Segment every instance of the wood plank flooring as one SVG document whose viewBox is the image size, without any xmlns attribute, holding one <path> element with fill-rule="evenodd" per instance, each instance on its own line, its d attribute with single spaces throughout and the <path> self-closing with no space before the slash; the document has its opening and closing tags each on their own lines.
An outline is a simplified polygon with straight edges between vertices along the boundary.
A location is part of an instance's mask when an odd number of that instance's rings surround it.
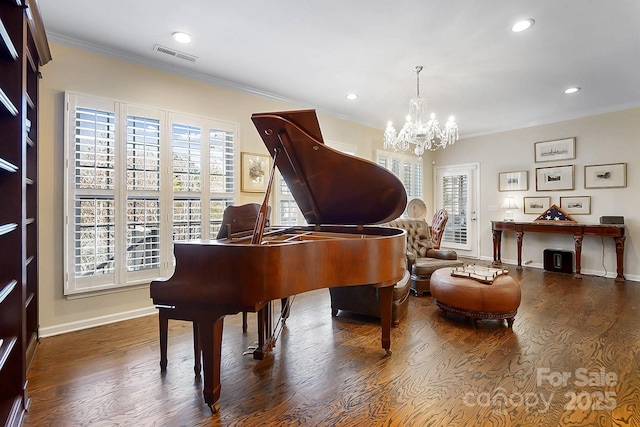
<svg viewBox="0 0 640 427">
<path fill-rule="evenodd" d="M 578 281 L 570 276 L 526 268 L 520 273 L 510 266 L 511 273 L 522 285 L 522 302 L 512 330 L 506 328 L 504 321 L 487 321 L 475 331 L 470 322 L 452 316 L 441 318 L 431 297 L 410 297 L 409 315 L 392 332 L 392 355 L 385 358 L 381 346 L 378 320 L 343 313 L 331 318 L 328 290 L 320 290 L 298 296 L 272 356 L 260 362 L 241 354 L 255 338 L 255 317 L 251 315 L 249 333 L 242 335 L 240 315 L 225 318 L 222 358 L 222 393 L 216 415 L 203 402 L 200 379 L 194 376 L 191 326 L 188 322 L 170 321 L 167 374 L 160 374 L 157 315 L 42 339 L 28 376 L 31 405 L 24 426 L 488 426 L 640 426 L 640 282 L 614 283 L 613 279 L 590 277 Z"/>
</svg>

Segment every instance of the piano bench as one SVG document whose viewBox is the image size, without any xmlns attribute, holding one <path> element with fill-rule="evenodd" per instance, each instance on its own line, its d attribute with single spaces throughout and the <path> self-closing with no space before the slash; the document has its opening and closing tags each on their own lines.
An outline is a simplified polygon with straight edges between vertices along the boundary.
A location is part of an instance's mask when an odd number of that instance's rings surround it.
<svg viewBox="0 0 640 427">
<path fill-rule="evenodd" d="M 347 311 L 368 316 L 376 317 L 380 318 L 380 309 L 377 288 L 365 285 L 358 286 L 338 287 L 329 288 L 331 301 L 332 316 L 337 316 L 339 310 Z M 408 301 L 410 290 L 410 276 L 407 270 L 402 278 L 394 287 L 392 301 L 392 326 L 398 326 L 400 321 L 407 313 Z"/>
<path fill-rule="evenodd" d="M 200 375 L 202 367 L 201 362 L 201 356 L 202 352 L 198 335 L 198 324 L 187 313 L 183 313 L 175 309 L 158 307 L 159 313 L 159 326 L 160 348 L 160 363 L 161 371 L 165 373 L 168 363 L 167 356 L 168 334 L 168 323 L 169 319 L 175 320 L 188 321 L 193 322 L 194 360 L 195 358 L 194 371 L 196 376 Z"/>
</svg>

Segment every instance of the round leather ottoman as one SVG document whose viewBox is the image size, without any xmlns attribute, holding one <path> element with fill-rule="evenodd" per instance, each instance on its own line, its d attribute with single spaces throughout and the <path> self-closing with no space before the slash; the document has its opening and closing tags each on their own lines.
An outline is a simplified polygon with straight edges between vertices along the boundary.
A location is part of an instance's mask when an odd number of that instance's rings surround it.
<svg viewBox="0 0 640 427">
<path fill-rule="evenodd" d="M 491 284 L 486 284 L 470 278 L 457 277 L 451 275 L 452 268 L 443 268 L 435 271 L 431 276 L 430 285 L 431 295 L 444 316 L 448 312 L 472 318 L 475 326 L 477 321 L 484 319 L 506 319 L 508 327 L 512 327 L 516 313 L 521 301 L 521 292 L 520 287 L 513 277 L 505 274 L 495 278 Z"/>
</svg>

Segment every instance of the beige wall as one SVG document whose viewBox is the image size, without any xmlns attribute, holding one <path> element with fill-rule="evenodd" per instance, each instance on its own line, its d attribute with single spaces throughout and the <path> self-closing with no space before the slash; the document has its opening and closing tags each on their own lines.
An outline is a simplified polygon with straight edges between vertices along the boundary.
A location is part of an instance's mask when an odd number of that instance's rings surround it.
<svg viewBox="0 0 640 427">
<path fill-rule="evenodd" d="M 479 228 L 481 259 L 492 259 L 492 239 L 490 221 L 503 219 L 505 213 L 500 207 L 505 196 L 514 196 L 520 209 L 516 213 L 516 221 L 533 221 L 537 216 L 522 213 L 523 196 L 550 196 L 552 204 L 560 205 L 560 196 L 591 196 L 591 215 L 573 215 L 578 222 L 598 223 L 601 215 L 624 215 L 627 235 L 625 247 L 625 276 L 632 280 L 640 280 L 639 245 L 640 239 L 640 173 L 638 169 L 640 156 L 640 108 L 627 110 L 462 140 L 451 147 L 436 153 L 435 160 L 438 167 L 476 162 L 480 164 L 480 191 Z M 583 240 L 582 272 L 601 275 L 606 271 L 611 278 L 616 269 L 614 239 L 588 236 Z M 588 165 L 627 162 L 627 188 L 584 189 L 584 166 Z M 542 257 L 544 248 L 558 248 L 572 250 L 574 246 L 572 236 L 558 236 L 536 233 L 527 233 L 523 240 L 523 262 L 532 261 L 530 265 L 540 267 L 543 263 Z M 575 172 L 574 191 L 536 191 L 535 173 L 537 167 L 553 166 L 573 163 Z M 534 163 L 534 142 L 567 138 L 576 136 L 576 159 L 557 162 Z M 518 192 L 498 192 L 498 172 L 529 171 L 529 190 Z M 516 241 L 513 233 L 504 233 L 502 259 L 512 263 L 517 261 Z"/>
<path fill-rule="evenodd" d="M 90 53 L 52 42 L 51 49 L 54 60 L 42 68 L 43 78 L 40 83 L 39 202 L 39 227 L 40 317 L 41 335 L 45 336 L 98 324 L 146 314 L 153 311 L 147 285 L 134 290 L 68 300 L 63 294 L 63 143 L 63 106 L 64 92 L 69 91 L 170 110 L 239 124 L 239 151 L 267 152 L 250 119 L 251 113 L 296 109 L 300 107 L 280 103 L 264 98 L 234 91 L 137 65 Z M 357 144 L 359 156 L 370 159 L 381 137 L 381 131 L 320 114 L 319 121 L 326 141 Z M 259 194 L 238 192 L 238 203 L 262 201 Z"/>
<path fill-rule="evenodd" d="M 239 124 L 239 151 L 264 152 L 264 147 L 250 120 L 251 113 L 301 108 L 234 91 L 61 45 L 52 42 L 53 61 L 42 68 L 43 78 L 40 89 L 39 196 L 39 223 L 40 315 L 41 335 L 45 336 L 154 312 L 149 295 L 148 286 L 117 293 L 68 300 L 63 294 L 63 99 L 65 90 L 221 120 Z M 601 215 L 623 215 L 628 226 L 624 270 L 629 279 L 640 280 L 637 243 L 640 239 L 640 201 L 638 197 L 639 176 L 637 168 L 640 151 L 640 108 L 625 111 L 462 140 L 446 150 L 425 154 L 425 200 L 432 214 L 432 160 L 439 166 L 478 162 L 480 166 L 480 211 L 479 216 L 480 258 L 492 258 L 492 240 L 489 221 L 502 219 L 504 213 L 499 208 L 506 193 L 497 192 L 499 172 L 529 170 L 529 192 L 512 192 L 518 198 L 525 196 L 550 195 L 553 203 L 559 203 L 559 195 L 592 196 L 592 214 L 577 218 L 584 222 L 596 222 Z M 576 165 L 575 190 L 564 192 L 535 192 L 535 168 L 541 165 L 533 163 L 533 142 L 573 136 L 577 137 L 576 158 L 569 163 Z M 372 159 L 376 150 L 381 148 L 382 131 L 319 114 L 320 124 L 326 141 L 357 144 L 359 156 Z M 584 190 L 583 165 L 611 162 L 628 162 L 628 186 L 622 189 Z M 604 273 L 603 262 L 609 274 L 616 270 L 612 239 L 605 239 L 604 262 L 601 239 L 591 237 L 584 240 L 583 272 Z M 524 258 L 539 267 L 542 263 L 542 250 L 548 247 L 573 249 L 572 238 L 529 233 L 525 238 Z M 505 235 L 502 260 L 515 262 L 515 238 Z M 260 195 L 239 192 L 237 200 L 241 203 L 260 201 Z M 534 216 L 525 216 L 520 209 L 517 220 L 532 220 Z"/>
</svg>

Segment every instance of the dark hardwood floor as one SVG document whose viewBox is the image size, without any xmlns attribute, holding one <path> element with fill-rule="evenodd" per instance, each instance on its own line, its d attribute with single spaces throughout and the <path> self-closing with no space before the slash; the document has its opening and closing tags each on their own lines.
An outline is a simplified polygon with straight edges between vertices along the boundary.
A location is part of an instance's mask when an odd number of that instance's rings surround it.
<svg viewBox="0 0 640 427">
<path fill-rule="evenodd" d="M 327 289 L 299 295 L 273 354 L 261 362 L 241 354 L 255 337 L 255 318 L 251 314 L 249 334 L 242 335 L 240 315 L 226 317 L 222 353 L 222 393 L 216 415 L 203 403 L 200 378 L 194 377 L 191 324 L 184 322 L 170 321 L 168 371 L 160 374 L 157 315 L 42 339 L 28 376 L 31 405 L 24 424 L 28 426 L 254 426 L 265 425 L 342 426 L 640 426 L 640 282 L 614 283 L 613 279 L 590 277 L 578 281 L 570 276 L 528 268 L 520 272 L 510 267 L 511 274 L 522 284 L 522 302 L 512 330 L 506 328 L 504 321 L 484 321 L 477 331 L 464 318 L 440 317 L 431 297 L 410 297 L 409 315 L 392 332 L 392 355 L 385 358 L 380 345 L 380 330 L 377 320 L 342 313 L 332 318 Z"/>
</svg>

